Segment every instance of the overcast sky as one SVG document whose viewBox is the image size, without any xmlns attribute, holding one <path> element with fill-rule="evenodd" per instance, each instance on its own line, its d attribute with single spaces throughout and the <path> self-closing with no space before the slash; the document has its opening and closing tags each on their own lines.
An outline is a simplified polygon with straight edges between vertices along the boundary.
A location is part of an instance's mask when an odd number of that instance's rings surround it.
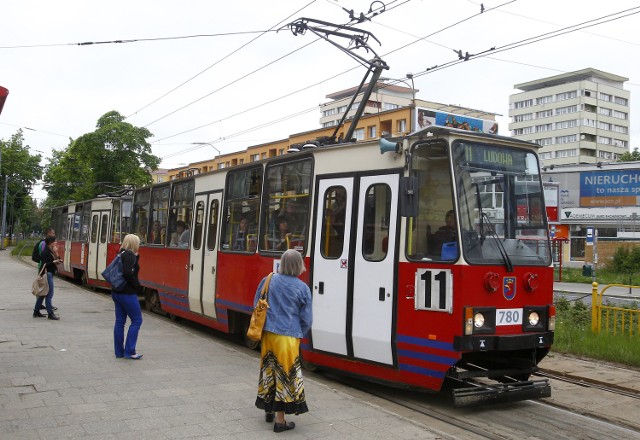
<svg viewBox="0 0 640 440">
<path fill-rule="evenodd" d="M 112 0 L 108 2 L 23 0 L 3 2 L 0 41 L 0 85 L 8 88 L 10 93 L 0 118 L 0 139 L 6 140 L 22 126 L 26 144 L 46 162 L 52 151 L 66 148 L 70 140 L 94 130 L 97 120 L 108 111 L 117 110 L 136 126 L 146 126 L 152 133 L 153 153 L 163 158 L 161 167 L 170 168 L 216 155 L 212 146 L 194 147 L 193 143 L 210 142 L 223 154 L 319 127 L 320 106 L 327 94 L 359 84 L 365 72 L 351 57 L 310 33 L 295 36 L 283 26 L 302 16 L 341 25 L 349 22 L 348 9 L 356 14 L 387 9 L 366 22 L 352 25 L 371 32 L 382 44 L 370 39 L 369 44 L 390 68 L 382 76 L 405 79 L 408 72 L 413 73 L 418 98 L 500 113 L 500 134 L 508 135 L 508 102 L 516 84 L 590 67 L 630 78 L 624 87 L 631 92 L 631 147 L 640 147 L 640 127 L 636 123 L 640 98 L 640 32 L 640 6 L 637 1 L 551 0 L 483 1 L 484 13 L 479 2 L 468 0 L 403 0 L 380 2 L 337 0 L 244 1 L 222 2 L 207 0 Z M 479 55 L 493 47 L 500 49 L 545 33 L 551 38 L 449 65 L 458 58 L 454 49 Z M 609 18 L 613 21 L 556 36 L 553 32 L 586 22 L 599 23 Z M 337 44 L 346 45 L 348 41 L 336 39 Z M 429 67 L 448 66 L 426 72 Z M 368 60 L 372 55 L 358 50 Z M 78 45 L 87 42 L 102 44 Z"/>
</svg>

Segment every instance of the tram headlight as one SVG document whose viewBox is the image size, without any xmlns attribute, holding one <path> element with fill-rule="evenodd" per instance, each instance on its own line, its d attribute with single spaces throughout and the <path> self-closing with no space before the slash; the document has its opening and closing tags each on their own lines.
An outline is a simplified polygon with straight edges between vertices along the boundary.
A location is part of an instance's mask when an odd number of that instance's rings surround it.
<svg viewBox="0 0 640 440">
<path fill-rule="evenodd" d="M 473 323 L 475 328 L 481 328 L 483 327 L 485 322 L 485 318 L 483 314 L 481 313 L 475 313 L 474 317 L 473 318 Z"/>
<path fill-rule="evenodd" d="M 523 331 L 534 332 L 532 331 L 538 332 L 547 330 L 548 315 L 547 306 L 529 306 L 523 308 Z"/>
<path fill-rule="evenodd" d="M 495 333 L 495 323 L 496 309 L 491 307 L 465 307 L 465 335 L 470 335 L 491 334 Z"/>
</svg>

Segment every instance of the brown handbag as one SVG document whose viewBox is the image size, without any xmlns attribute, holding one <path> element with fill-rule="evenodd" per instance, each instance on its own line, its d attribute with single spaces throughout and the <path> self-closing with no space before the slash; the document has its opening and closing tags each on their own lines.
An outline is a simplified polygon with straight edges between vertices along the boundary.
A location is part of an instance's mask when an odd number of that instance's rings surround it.
<svg viewBox="0 0 640 440">
<path fill-rule="evenodd" d="M 46 297 L 49 292 L 49 287 L 47 275 L 46 264 L 43 264 L 41 269 L 38 275 L 32 284 L 32 291 L 33 295 L 40 297 Z"/>
<path fill-rule="evenodd" d="M 252 314 L 249 327 L 247 331 L 247 338 L 253 341 L 259 341 L 261 340 L 263 328 L 266 320 L 267 310 L 269 307 L 267 299 L 268 299 L 268 291 L 271 278 L 274 273 L 270 273 L 267 277 L 263 286 L 260 296 Z"/>
</svg>

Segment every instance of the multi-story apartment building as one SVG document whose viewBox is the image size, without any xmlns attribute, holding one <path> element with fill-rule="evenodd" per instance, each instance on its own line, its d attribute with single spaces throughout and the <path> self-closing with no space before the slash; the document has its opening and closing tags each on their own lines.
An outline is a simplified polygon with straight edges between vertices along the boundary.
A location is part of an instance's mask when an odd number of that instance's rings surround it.
<svg viewBox="0 0 640 440">
<path fill-rule="evenodd" d="M 521 139 L 535 142 L 541 145 L 540 156 L 544 166 L 567 164 L 592 163 L 615 161 L 622 154 L 629 151 L 630 127 L 630 92 L 623 88 L 625 82 L 628 78 L 590 68 L 540 79 L 515 85 L 514 88 L 522 91 L 510 96 L 510 104 L 509 115 L 511 119 L 509 126 L 512 136 Z"/>
</svg>

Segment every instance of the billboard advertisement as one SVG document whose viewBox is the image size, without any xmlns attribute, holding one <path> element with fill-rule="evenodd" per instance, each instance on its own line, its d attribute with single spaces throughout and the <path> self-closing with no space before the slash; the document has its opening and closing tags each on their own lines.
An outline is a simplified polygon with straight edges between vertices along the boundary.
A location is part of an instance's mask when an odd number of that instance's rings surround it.
<svg viewBox="0 0 640 440">
<path fill-rule="evenodd" d="M 416 121 L 414 121 L 414 127 L 416 127 L 416 131 L 420 130 L 432 125 L 436 125 L 449 127 L 484 133 L 497 134 L 498 130 L 498 123 L 493 120 L 486 120 L 448 113 L 418 107 L 416 113 Z"/>
</svg>

